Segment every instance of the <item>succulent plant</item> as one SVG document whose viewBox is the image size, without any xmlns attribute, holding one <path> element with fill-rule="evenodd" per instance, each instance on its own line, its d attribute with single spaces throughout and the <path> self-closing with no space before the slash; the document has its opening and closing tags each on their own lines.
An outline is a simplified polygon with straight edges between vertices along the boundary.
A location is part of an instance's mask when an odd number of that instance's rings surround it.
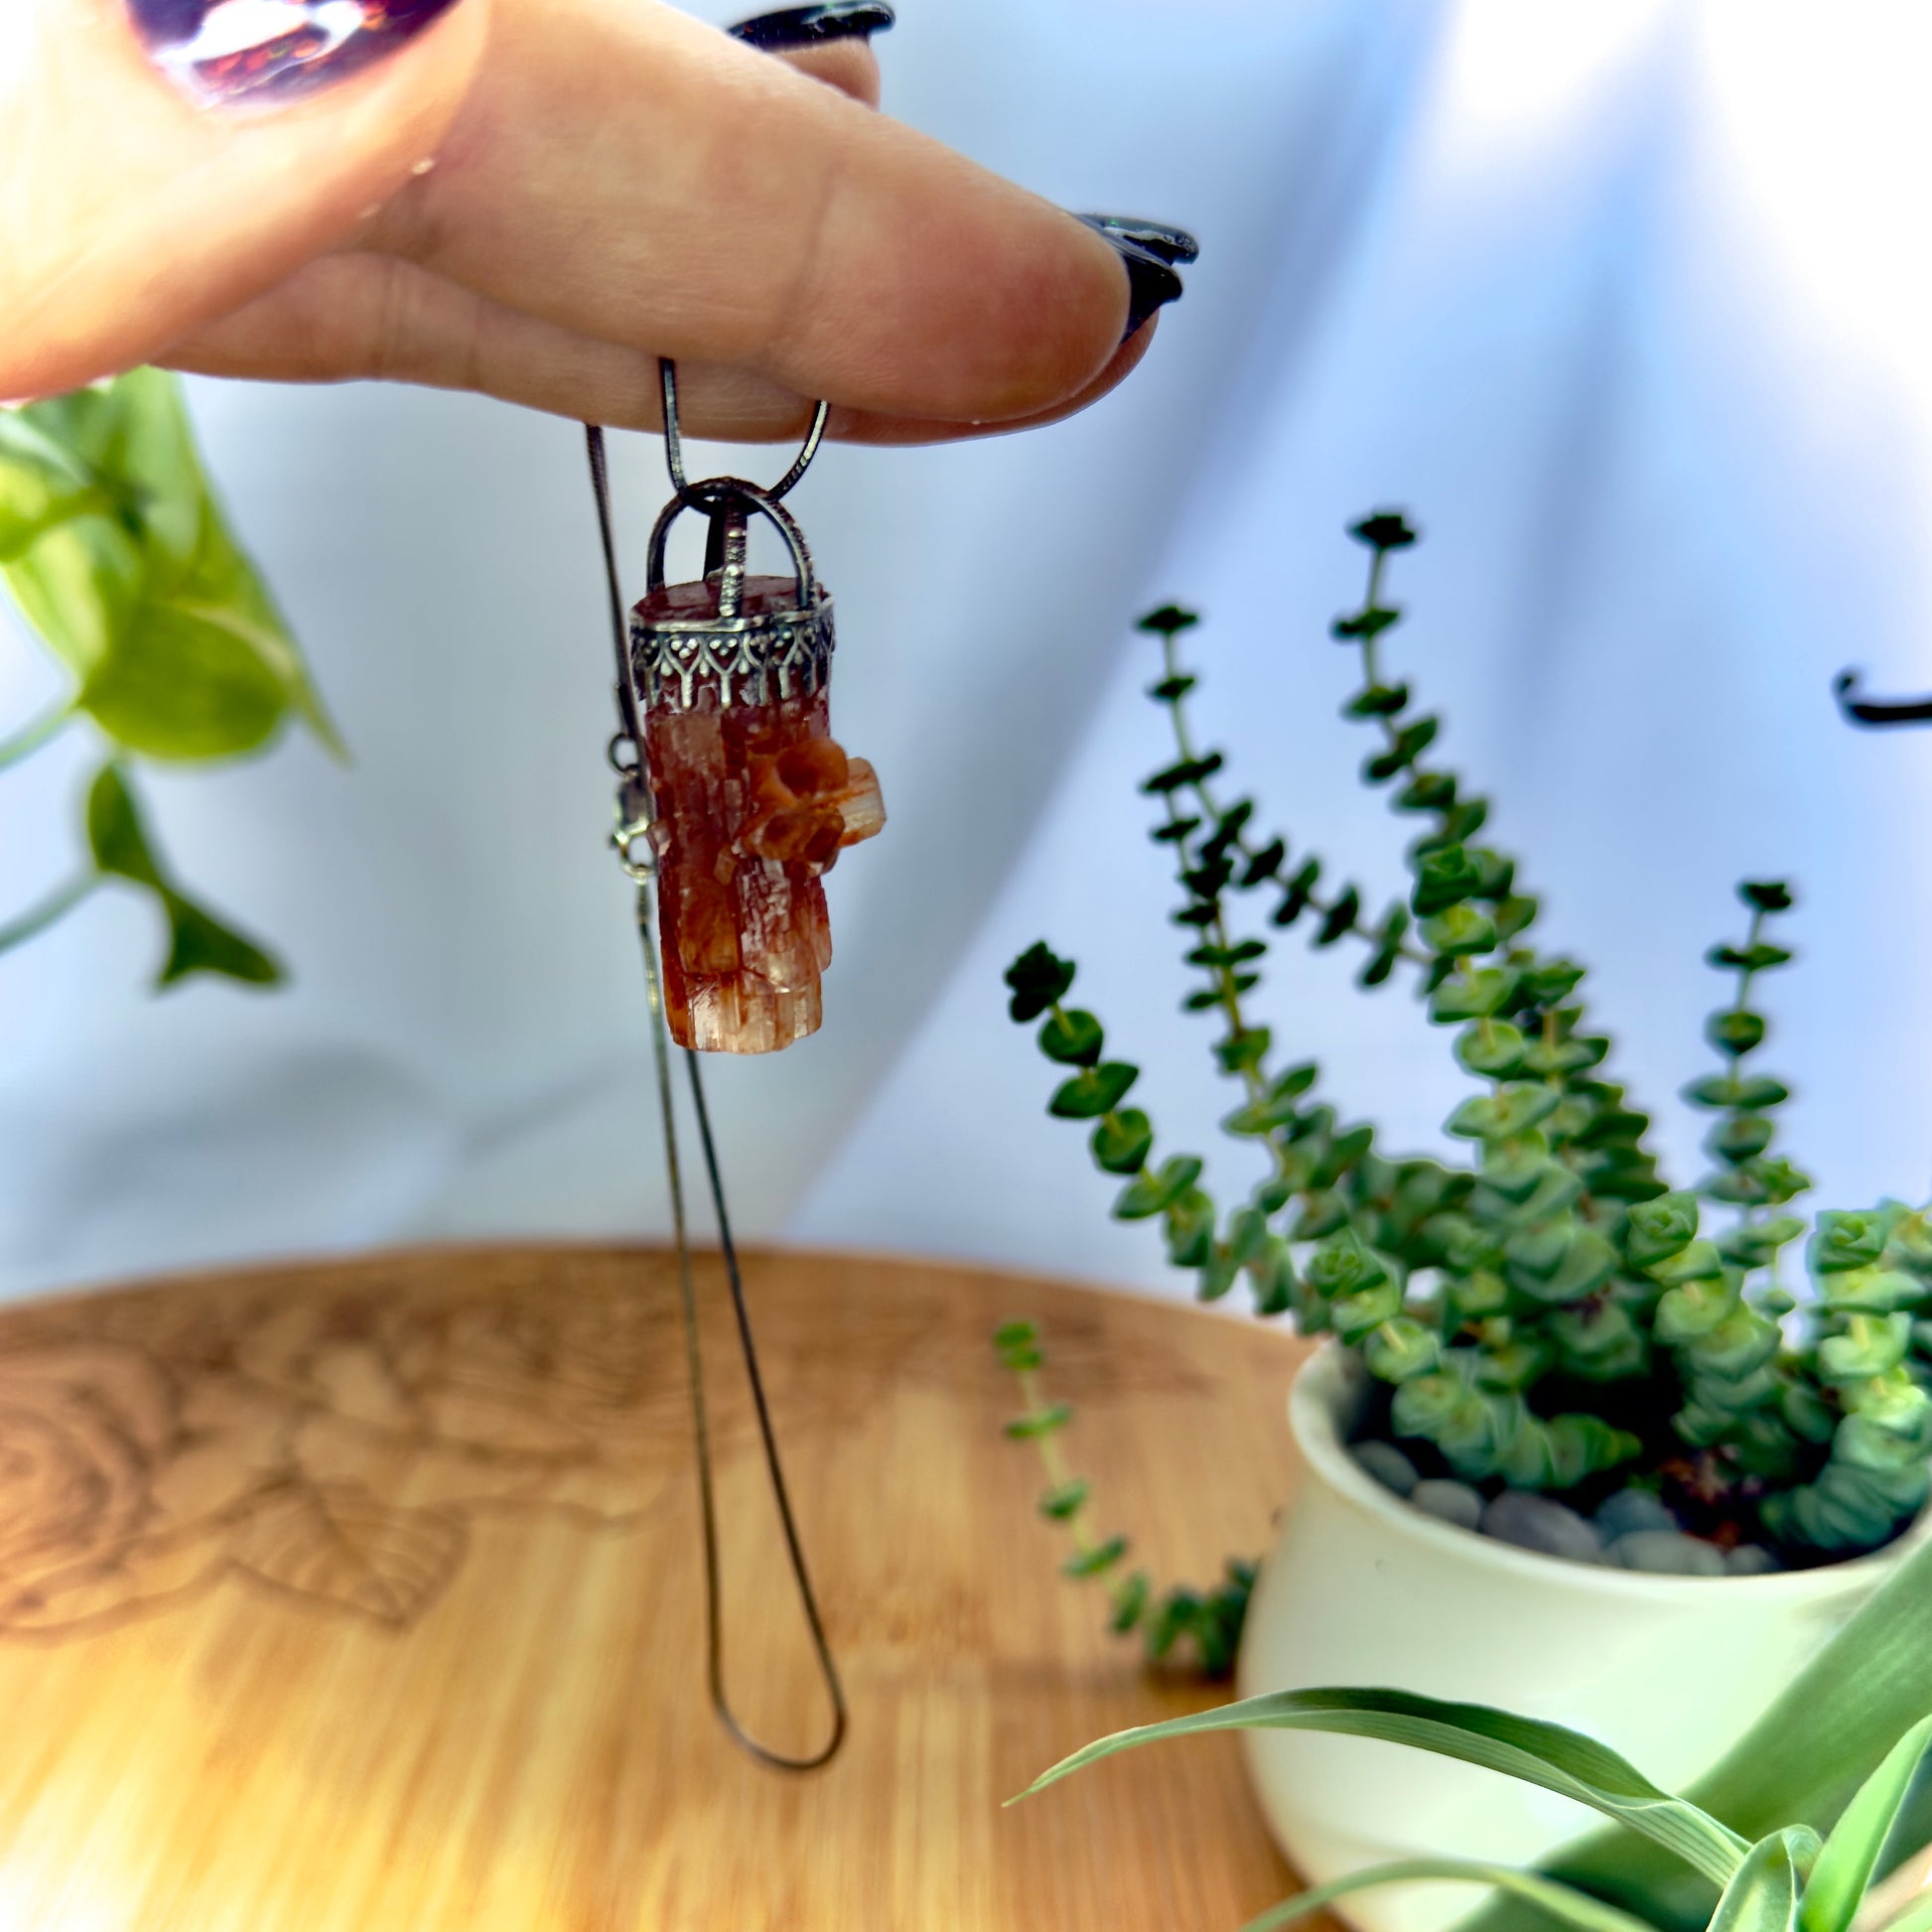
<svg viewBox="0 0 1932 1932">
<path fill-rule="evenodd" d="M 1076 965 L 1037 943 L 1008 970 L 1011 1015 L 1063 1071 L 1048 1112 L 1088 1124 L 1094 1162 L 1122 1181 L 1113 1214 L 1159 1224 L 1170 1260 L 1212 1302 L 1245 1279 L 1258 1311 L 1333 1337 L 1365 1366 L 1376 1393 L 1358 1435 L 1399 1446 L 1415 1471 L 1498 1493 L 1537 1492 L 1586 1510 L 1631 1488 L 1658 1496 L 1685 1532 L 1802 1566 L 1873 1549 L 1890 1539 L 1926 1500 L 1932 1444 L 1932 1217 L 1895 1200 L 1857 1212 L 1792 1212 L 1811 1181 L 1774 1144 L 1787 1086 L 1757 1066 L 1770 1024 L 1755 1002 L 1760 983 L 1792 957 L 1774 935 L 1794 897 L 1782 881 L 1744 883 L 1745 932 L 1708 954 L 1730 991 L 1705 1030 L 1718 1063 L 1682 1096 L 1710 1116 L 1710 1169 L 1688 1188 L 1668 1184 L 1653 1147 L 1652 1122 L 1610 1070 L 1611 1041 L 1588 1012 L 1586 968 L 1541 944 L 1538 900 L 1523 888 L 1516 859 L 1482 840 L 1490 806 L 1442 760 L 1442 726 L 1385 663 L 1402 612 L 1383 597 L 1390 560 L 1418 540 L 1406 517 L 1385 509 L 1351 527 L 1370 555 L 1364 601 L 1331 626 L 1362 672 L 1342 714 L 1374 737 L 1360 773 L 1410 825 L 1407 896 L 1371 914 L 1364 889 L 1258 823 L 1253 798 L 1226 795 L 1224 754 L 1197 746 L 1188 711 L 1197 680 L 1179 645 L 1198 620 L 1171 605 L 1141 620 L 1162 655 L 1149 695 L 1171 718 L 1175 756 L 1141 787 L 1159 809 L 1151 836 L 1173 854 L 1187 963 L 1200 977 L 1183 1006 L 1219 1023 L 1211 1052 L 1236 1094 L 1222 1130 L 1259 1153 L 1259 1177 L 1241 1200 L 1216 1200 L 1197 1155 L 1161 1150 L 1131 1061 L 1110 1055 L 1102 1020 L 1070 1002 Z M 1316 1062 L 1286 1057 L 1253 1007 L 1271 944 L 1297 925 L 1324 952 L 1352 948 L 1362 989 L 1410 985 L 1479 1089 L 1446 1123 L 1466 1159 L 1396 1157 L 1323 1094 Z"/>
</svg>

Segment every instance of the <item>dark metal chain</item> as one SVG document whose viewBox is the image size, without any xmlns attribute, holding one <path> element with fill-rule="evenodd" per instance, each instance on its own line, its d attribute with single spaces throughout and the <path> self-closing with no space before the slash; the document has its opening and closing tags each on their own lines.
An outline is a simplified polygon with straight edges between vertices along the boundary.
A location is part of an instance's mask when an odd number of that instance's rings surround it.
<svg viewBox="0 0 1932 1932">
<path fill-rule="evenodd" d="M 642 740 L 626 649 L 603 430 L 586 424 L 587 443 L 606 570 L 616 662 L 620 731 L 612 746 L 612 761 L 621 777 L 619 852 L 635 884 L 635 918 L 642 951 L 670 1201 L 678 1263 L 701 1515 L 705 1572 L 707 1674 L 712 1707 L 728 1732 L 756 1759 L 775 1769 L 803 1772 L 825 1766 L 842 1746 L 848 1724 L 846 1703 L 796 1527 L 761 1376 L 696 1051 L 683 1048 L 722 1252 L 769 1481 L 783 1533 L 787 1556 L 834 1717 L 828 1741 L 809 1756 L 790 1756 L 759 1741 L 735 1716 L 725 1688 L 719 1530 L 694 1279 L 685 1209 L 670 1066 L 670 1047 L 653 926 L 649 867 L 632 859 L 631 848 L 640 831 Z M 666 376 L 667 400 L 674 395 L 673 378 Z"/>
</svg>

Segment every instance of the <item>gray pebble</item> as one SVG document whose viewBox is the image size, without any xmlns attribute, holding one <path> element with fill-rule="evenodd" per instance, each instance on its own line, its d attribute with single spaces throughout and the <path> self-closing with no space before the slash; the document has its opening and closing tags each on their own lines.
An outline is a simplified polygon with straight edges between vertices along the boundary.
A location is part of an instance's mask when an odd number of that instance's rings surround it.
<svg viewBox="0 0 1932 1932">
<path fill-rule="evenodd" d="M 1529 1492 L 1506 1491 L 1487 1504 L 1480 1523 L 1481 1533 L 1524 1549 L 1583 1562 L 1600 1561 L 1602 1546 L 1597 1530 L 1577 1512 L 1548 1497 Z"/>
<path fill-rule="evenodd" d="M 1611 1541 L 1630 1534 L 1647 1531 L 1676 1532 L 1681 1527 L 1671 1513 L 1654 1493 L 1640 1488 L 1628 1488 L 1609 1497 L 1595 1512 L 1594 1521 L 1606 1540 Z"/>
<path fill-rule="evenodd" d="M 1729 1552 L 1726 1559 L 1726 1572 L 1734 1576 L 1757 1576 L 1781 1572 L 1785 1567 L 1773 1553 L 1760 1545 L 1739 1545 Z"/>
<path fill-rule="evenodd" d="M 1651 1573 L 1696 1577 L 1722 1577 L 1728 1573 L 1725 1554 L 1716 1545 L 1676 1530 L 1641 1530 L 1619 1537 L 1610 1547 L 1610 1560 L 1626 1569 Z"/>
<path fill-rule="evenodd" d="M 1350 1452 L 1359 1466 L 1380 1484 L 1399 1496 L 1408 1497 L 1417 1485 L 1417 1472 L 1407 1456 L 1392 1445 L 1377 1440 L 1351 1445 Z"/>
<path fill-rule="evenodd" d="M 1484 1502 L 1479 1492 L 1467 1484 L 1454 1480 L 1432 1478 L 1419 1481 L 1408 1498 L 1413 1506 L 1439 1519 L 1468 1531 L 1476 1531 L 1483 1512 Z"/>
</svg>

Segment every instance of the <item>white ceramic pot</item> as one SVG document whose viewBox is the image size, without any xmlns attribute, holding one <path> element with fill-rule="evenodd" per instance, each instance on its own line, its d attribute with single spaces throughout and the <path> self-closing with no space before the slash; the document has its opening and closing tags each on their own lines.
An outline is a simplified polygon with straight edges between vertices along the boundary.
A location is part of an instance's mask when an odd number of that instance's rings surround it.
<svg viewBox="0 0 1932 1932">
<path fill-rule="evenodd" d="M 1696 1579 L 1641 1574 L 1539 1556 L 1442 1523 L 1400 1501 L 1360 1470 L 1342 1445 L 1354 1394 L 1348 1359 L 1330 1345 L 1311 1357 L 1293 1383 L 1288 1410 L 1303 1468 L 1276 1549 L 1260 1571 L 1237 1668 L 1240 1695 L 1313 1686 L 1383 1686 L 1500 1707 L 1569 1725 L 1602 1739 L 1666 1789 L 1683 1789 L 1737 1740 L 1774 1692 L 1873 1588 L 1925 1525 L 1881 1554 L 1814 1571 L 1749 1578 Z M 1300 1872 L 1316 1883 L 1391 1858 L 1444 1853 L 1517 1863 L 1534 1862 L 1602 1821 L 1577 1804 L 1495 1774 L 1375 1740 L 1276 1731 L 1244 1732 L 1253 1781 L 1278 1843 Z M 1470 1887 L 1434 1884 L 1374 1888 L 1342 1902 L 1341 1913 L 1365 1932 L 1438 1932 L 1482 1902 Z"/>
</svg>

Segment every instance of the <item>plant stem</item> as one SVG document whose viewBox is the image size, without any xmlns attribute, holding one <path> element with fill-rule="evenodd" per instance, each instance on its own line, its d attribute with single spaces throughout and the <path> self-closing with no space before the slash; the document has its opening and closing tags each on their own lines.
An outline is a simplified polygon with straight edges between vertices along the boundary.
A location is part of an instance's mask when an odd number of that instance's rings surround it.
<svg viewBox="0 0 1932 1932">
<path fill-rule="evenodd" d="M 1035 1443 L 1050 1489 L 1061 1489 L 1071 1479 L 1055 1432 L 1035 1437 Z M 1066 1522 L 1066 1528 L 1077 1552 L 1082 1556 L 1090 1555 L 1098 1546 L 1085 1524 L 1086 1507 L 1084 1503 Z M 1017 1372 L 1028 1412 L 1037 1414 L 1045 1408 L 1045 1400 L 1036 1371 L 1024 1369 Z"/>
<path fill-rule="evenodd" d="M 1195 756 L 1184 713 L 1184 699 L 1171 698 L 1166 701 L 1179 759 L 1193 763 Z M 1204 815 L 1218 821 L 1223 813 L 1204 780 L 1193 780 L 1187 786 Z M 1162 635 L 1165 675 L 1172 680 L 1178 672 L 1173 632 Z M 1243 831 L 1233 838 L 1232 848 L 1246 860 L 1253 860 L 1256 850 Z M 1398 948 L 1398 956 L 1412 963 L 1426 965 L 1432 963 L 1429 955 L 1405 944 Z M 1312 891 L 1308 897 L 1308 906 L 1318 915 L 1324 915 L 1332 908 L 1333 900 L 1325 901 Z M 1367 943 L 1375 943 L 1374 934 L 1357 926 L 1353 935 Z M 1170 796 L 1170 819 L 1177 814 Z M 1227 943 L 1224 935 L 1219 943 Z"/>
<path fill-rule="evenodd" d="M 52 926 L 83 900 L 102 881 L 102 875 L 91 871 L 75 877 L 8 923 L 0 926 L 0 955 L 27 942 Z"/>
<path fill-rule="evenodd" d="M 21 761 L 57 737 L 77 715 L 70 701 L 63 701 L 10 737 L 0 740 L 0 771 Z"/>
</svg>

